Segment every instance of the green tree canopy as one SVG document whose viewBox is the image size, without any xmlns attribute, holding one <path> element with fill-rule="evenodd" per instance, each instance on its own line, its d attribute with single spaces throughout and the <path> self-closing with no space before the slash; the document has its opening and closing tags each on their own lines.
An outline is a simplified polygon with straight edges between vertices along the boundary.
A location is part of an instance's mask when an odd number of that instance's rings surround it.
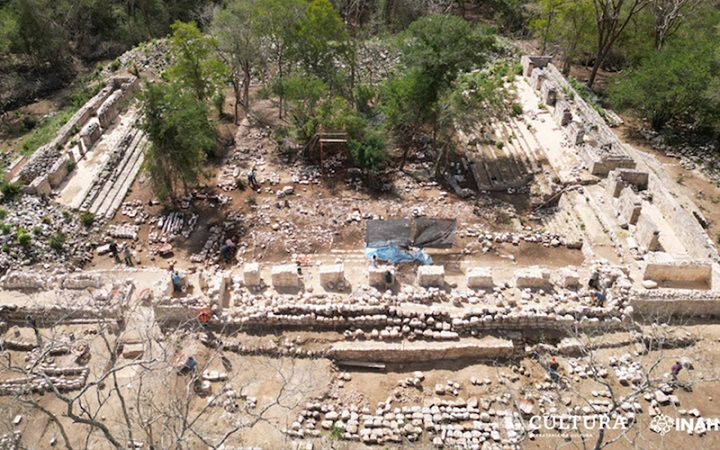
<svg viewBox="0 0 720 450">
<path fill-rule="evenodd" d="M 206 155 L 213 152 L 216 146 L 217 131 L 208 118 L 207 106 L 198 100 L 190 93 L 182 91 L 175 85 L 163 83 L 147 83 L 141 97 L 143 118 L 140 127 L 148 136 L 151 145 L 146 154 L 147 166 L 151 174 L 155 190 L 161 198 L 176 197 L 180 185 L 186 193 L 188 188 L 198 181 Z"/>
<path fill-rule="evenodd" d="M 188 23 L 176 22 L 172 25 L 173 33 L 171 40 L 171 50 L 175 59 L 175 63 L 166 69 L 165 75 L 169 81 L 176 83 L 191 92 L 199 101 L 204 101 L 210 98 L 223 89 L 229 77 L 229 68 L 214 55 L 217 47 L 217 41 L 213 38 L 204 36 L 193 22 Z"/>
<path fill-rule="evenodd" d="M 709 40 L 699 39 L 692 42 L 684 42 L 666 46 L 661 50 L 649 54 L 638 67 L 630 71 L 618 82 L 611 86 L 611 97 L 616 106 L 633 108 L 650 121 L 652 128 L 658 131 L 662 130 L 670 119 L 675 118 L 695 123 L 703 113 L 707 113 L 712 104 L 705 97 L 707 88 L 717 70 L 717 62 L 715 58 L 716 46 Z"/>
</svg>

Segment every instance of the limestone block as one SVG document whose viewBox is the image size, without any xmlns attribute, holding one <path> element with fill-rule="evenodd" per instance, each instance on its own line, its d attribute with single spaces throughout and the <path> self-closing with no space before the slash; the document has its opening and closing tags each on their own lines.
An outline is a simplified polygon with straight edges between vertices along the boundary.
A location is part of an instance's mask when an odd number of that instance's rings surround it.
<svg viewBox="0 0 720 450">
<path fill-rule="evenodd" d="M 417 275 L 417 283 L 421 286 L 435 286 L 439 287 L 444 285 L 444 277 L 445 273 L 444 266 L 436 265 L 425 265 L 418 267 Z"/>
<path fill-rule="evenodd" d="M 579 285 L 579 275 L 577 271 L 573 268 L 569 267 L 565 267 L 558 270 L 557 275 L 557 283 L 562 287 L 568 288 L 571 287 L 575 287 Z"/>
<path fill-rule="evenodd" d="M 647 251 L 657 251 L 660 249 L 659 238 L 660 231 L 653 221 L 648 215 L 641 212 L 637 222 L 635 236 L 638 243 Z"/>
<path fill-rule="evenodd" d="M 48 172 L 48 180 L 52 188 L 54 188 L 59 186 L 67 175 L 68 173 L 68 159 L 62 157 L 57 159 Z"/>
<path fill-rule="evenodd" d="M 336 284 L 340 282 L 344 281 L 344 264 L 334 264 L 332 265 L 321 265 L 319 268 L 319 272 L 320 284 L 324 286 L 330 283 Z"/>
<path fill-rule="evenodd" d="M 569 124 L 572 120 L 572 114 L 570 106 L 564 102 L 557 102 L 554 113 L 554 117 L 558 124 L 563 127 Z"/>
<path fill-rule="evenodd" d="M 298 287 L 300 283 L 296 264 L 287 264 L 285 265 L 277 265 L 272 267 L 271 274 L 273 287 Z"/>
<path fill-rule="evenodd" d="M 542 69 L 538 68 L 532 69 L 530 84 L 534 90 L 539 91 L 543 82 L 546 78 L 545 74 L 544 74 Z"/>
<path fill-rule="evenodd" d="M 123 90 L 116 90 L 100 107 L 97 113 L 98 121 L 103 128 L 107 128 L 115 119 L 119 111 L 120 101 L 123 95 Z"/>
<path fill-rule="evenodd" d="M 123 352 L 122 354 L 124 358 L 129 359 L 134 359 L 139 357 L 143 355 L 144 351 L 143 344 L 141 343 L 136 343 L 134 344 L 125 344 L 123 347 Z"/>
<path fill-rule="evenodd" d="M 262 284 L 259 263 L 245 263 L 243 269 L 243 281 L 246 286 L 258 286 Z"/>
<path fill-rule="evenodd" d="M 91 118 L 88 122 L 83 128 L 80 132 L 80 144 L 79 148 L 82 154 L 87 153 L 93 145 L 102 135 L 103 131 L 97 118 Z"/>
<path fill-rule="evenodd" d="M 530 267 L 526 268 L 518 269 L 514 272 L 515 285 L 518 288 L 538 288 L 545 287 L 548 285 L 550 278 L 550 272 L 549 270 L 536 267 Z"/>
<path fill-rule="evenodd" d="M 636 224 L 640 215 L 642 207 L 642 200 L 634 192 L 631 188 L 627 187 L 622 190 L 622 191 L 617 203 L 617 209 L 618 213 L 626 223 L 634 225 Z"/>
<path fill-rule="evenodd" d="M 580 145 L 584 143 L 584 139 L 585 131 L 584 127 L 582 123 L 575 121 L 571 121 L 568 127 L 567 131 L 570 141 L 575 145 Z"/>
<path fill-rule="evenodd" d="M 47 174 L 34 179 L 27 187 L 26 191 L 29 193 L 39 195 L 48 195 L 52 190 Z"/>
<path fill-rule="evenodd" d="M 466 276 L 467 288 L 492 288 L 494 285 L 492 275 L 492 269 L 488 267 L 473 267 L 468 269 Z"/>
<path fill-rule="evenodd" d="M 385 265 L 381 265 L 376 267 L 370 267 L 368 273 L 368 284 L 372 286 L 385 286 L 385 272 L 390 271 L 394 280 L 395 276 L 395 269 L 393 266 Z"/>
<path fill-rule="evenodd" d="M 551 106 L 555 105 L 557 96 L 557 91 L 553 83 L 548 80 L 545 80 L 542 85 L 541 90 L 541 97 L 544 103 Z"/>
</svg>

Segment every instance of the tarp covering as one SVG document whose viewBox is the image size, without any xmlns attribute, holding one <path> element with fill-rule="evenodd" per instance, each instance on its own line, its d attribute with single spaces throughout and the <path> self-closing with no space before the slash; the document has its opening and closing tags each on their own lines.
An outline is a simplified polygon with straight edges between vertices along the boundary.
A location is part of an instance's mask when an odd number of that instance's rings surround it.
<svg viewBox="0 0 720 450">
<path fill-rule="evenodd" d="M 428 265 L 432 264 L 432 258 L 422 250 L 402 250 L 396 246 L 388 246 L 384 247 L 378 248 L 365 247 L 365 254 L 371 261 L 374 255 L 379 260 L 392 263 L 409 262 L 419 262 L 424 265 Z"/>
<path fill-rule="evenodd" d="M 367 220 L 366 246 L 376 248 L 392 246 L 408 247 L 412 241 L 412 230 L 410 220 Z"/>
<path fill-rule="evenodd" d="M 416 247 L 450 248 L 453 244 L 453 239 L 456 226 L 456 219 L 437 219 L 417 218 L 415 221 L 415 236 L 412 245 Z"/>
</svg>

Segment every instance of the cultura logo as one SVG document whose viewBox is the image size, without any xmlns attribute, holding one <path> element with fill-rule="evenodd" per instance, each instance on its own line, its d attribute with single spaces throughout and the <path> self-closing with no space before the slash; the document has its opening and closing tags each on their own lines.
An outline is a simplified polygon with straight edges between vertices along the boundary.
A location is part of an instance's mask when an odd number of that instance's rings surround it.
<svg viewBox="0 0 720 450">
<path fill-rule="evenodd" d="M 654 417 L 651 422 L 650 425 L 651 430 L 656 432 L 663 436 L 673 429 L 675 426 L 675 421 L 671 417 L 661 414 Z"/>
</svg>

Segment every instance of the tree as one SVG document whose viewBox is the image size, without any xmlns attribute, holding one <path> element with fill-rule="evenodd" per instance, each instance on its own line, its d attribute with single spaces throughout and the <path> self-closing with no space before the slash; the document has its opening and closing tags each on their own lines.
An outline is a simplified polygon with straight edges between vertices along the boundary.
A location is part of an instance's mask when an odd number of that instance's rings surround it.
<svg viewBox="0 0 720 450">
<path fill-rule="evenodd" d="M 595 15 L 597 45 L 595 51 L 595 57 L 593 66 L 590 77 L 586 85 L 591 88 L 595 82 L 598 71 L 613 47 L 618 38 L 621 36 L 632 19 L 652 2 L 652 0 L 592 0 Z"/>
<path fill-rule="evenodd" d="M 173 33 L 171 40 L 171 49 L 175 63 L 166 69 L 167 78 L 193 93 L 197 100 L 203 102 L 212 97 L 222 90 L 229 75 L 229 71 L 226 65 L 214 56 L 217 42 L 214 38 L 207 37 L 202 34 L 194 22 L 187 23 L 176 22 L 172 25 Z"/>
<path fill-rule="evenodd" d="M 349 48 L 348 35 L 344 28 L 341 18 L 329 0 L 312 0 L 308 5 L 303 16 L 296 22 L 292 36 L 291 54 L 300 63 L 307 73 L 312 74 L 329 83 L 333 83 L 337 75 L 337 68 L 335 64 L 335 58 L 348 53 Z"/>
<path fill-rule="evenodd" d="M 666 46 L 661 50 L 648 55 L 637 68 L 633 69 L 617 83 L 611 86 L 611 97 L 614 103 L 620 107 L 631 107 L 649 120 L 653 129 L 659 131 L 663 129 L 669 120 L 674 118 L 691 123 L 698 123 L 701 115 L 712 106 L 704 97 L 708 85 L 717 69 L 717 64 L 714 57 L 716 46 L 709 40 L 697 39 L 692 42 L 684 42 Z"/>
<path fill-rule="evenodd" d="M 303 0 L 268 0 L 255 3 L 253 16 L 257 19 L 257 28 L 262 31 L 262 35 L 269 43 L 271 58 L 275 64 L 277 71 L 279 106 L 279 117 L 282 119 L 284 94 L 283 88 L 283 80 L 286 70 L 288 51 L 296 24 L 304 13 L 307 3 Z"/>
<path fill-rule="evenodd" d="M 655 17 L 654 38 L 654 44 L 656 49 L 660 50 L 664 45 L 667 39 L 675 34 L 682 25 L 696 12 L 702 7 L 708 4 L 708 0 L 655 0 L 652 10 Z"/>
<path fill-rule="evenodd" d="M 449 88 L 461 72 L 480 66 L 485 60 L 485 53 L 491 49 L 496 39 L 482 29 L 474 28 L 460 17 L 440 15 L 425 17 L 415 22 L 399 37 L 399 45 L 401 49 L 401 62 L 406 69 L 405 73 L 385 83 L 381 96 L 382 108 L 385 114 L 386 126 L 395 137 L 398 144 L 403 149 L 403 156 L 399 167 L 403 167 L 413 140 L 419 129 L 425 125 L 431 126 L 434 144 L 436 139 L 439 114 L 438 101 L 445 90 Z"/>
<path fill-rule="evenodd" d="M 212 25 L 213 33 L 217 40 L 219 54 L 230 70 L 230 77 L 235 96 L 234 117 L 235 123 L 238 123 L 238 105 L 242 105 L 247 112 L 250 106 L 249 93 L 253 69 L 265 65 L 265 50 L 262 44 L 261 35 L 254 12 L 258 9 L 257 0 L 235 0 L 224 8 L 217 11 Z"/>
<path fill-rule="evenodd" d="M 211 154 L 216 146 L 217 131 L 208 120 L 206 105 L 187 93 L 170 84 L 148 83 L 142 96 L 142 110 L 143 116 L 141 127 L 147 134 L 151 145 L 146 154 L 146 159 L 156 192 L 161 198 L 174 197 L 177 193 L 178 182 L 183 186 L 183 192 L 187 193 L 188 188 L 199 179 L 203 162 L 207 154 Z"/>
<path fill-rule="evenodd" d="M 61 24 L 56 21 L 58 17 L 53 14 L 53 8 L 47 0 L 15 0 L 8 6 L 12 10 L 16 21 L 16 39 L 11 43 L 16 52 L 27 55 L 30 59 L 34 68 L 39 70 L 47 62 L 53 70 L 63 73 L 69 69 L 68 38 Z"/>
</svg>

